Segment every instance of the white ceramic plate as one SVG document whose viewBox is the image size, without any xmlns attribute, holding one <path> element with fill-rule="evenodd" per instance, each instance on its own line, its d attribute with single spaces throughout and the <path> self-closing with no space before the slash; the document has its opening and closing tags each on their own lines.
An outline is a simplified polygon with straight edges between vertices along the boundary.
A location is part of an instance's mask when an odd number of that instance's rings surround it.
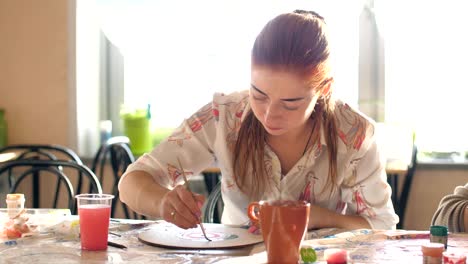
<svg viewBox="0 0 468 264">
<path fill-rule="evenodd" d="M 147 231 L 140 233 L 138 237 L 140 241 L 151 245 L 172 248 L 207 249 L 215 249 L 240 247 L 255 244 L 263 241 L 262 235 L 254 235 L 248 232 L 246 228 L 232 227 L 220 224 L 212 224 L 204 223 L 204 225 L 207 235 L 212 241 L 207 241 L 204 237 L 200 227 L 186 230 L 180 228 L 170 223 L 162 222 L 159 224 L 153 225 L 152 228 Z"/>
</svg>

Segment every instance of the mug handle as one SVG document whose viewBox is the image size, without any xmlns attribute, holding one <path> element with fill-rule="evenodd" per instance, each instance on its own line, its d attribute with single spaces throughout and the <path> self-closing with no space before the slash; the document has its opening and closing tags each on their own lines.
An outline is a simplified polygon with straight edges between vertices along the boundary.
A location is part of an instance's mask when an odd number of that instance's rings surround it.
<svg viewBox="0 0 468 264">
<path fill-rule="evenodd" d="M 253 224 L 258 225 L 259 221 L 259 210 L 260 204 L 257 202 L 253 202 L 249 204 L 247 212 L 248 216 L 252 222 Z"/>
</svg>

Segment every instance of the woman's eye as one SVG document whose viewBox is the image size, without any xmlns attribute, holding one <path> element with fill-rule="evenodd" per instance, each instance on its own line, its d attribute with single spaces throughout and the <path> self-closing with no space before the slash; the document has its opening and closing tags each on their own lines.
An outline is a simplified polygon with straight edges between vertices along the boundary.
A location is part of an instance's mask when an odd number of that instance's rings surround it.
<svg viewBox="0 0 468 264">
<path fill-rule="evenodd" d="M 300 107 L 295 107 L 284 105 L 284 108 L 287 110 L 292 111 L 300 109 L 298 108 Z"/>
<path fill-rule="evenodd" d="M 301 103 L 297 101 L 293 101 L 295 102 L 283 102 L 283 108 L 286 110 L 292 111 L 297 110 L 300 108 Z"/>
<path fill-rule="evenodd" d="M 253 98 L 258 101 L 264 101 L 268 98 L 264 97 L 259 97 L 254 95 Z"/>
</svg>

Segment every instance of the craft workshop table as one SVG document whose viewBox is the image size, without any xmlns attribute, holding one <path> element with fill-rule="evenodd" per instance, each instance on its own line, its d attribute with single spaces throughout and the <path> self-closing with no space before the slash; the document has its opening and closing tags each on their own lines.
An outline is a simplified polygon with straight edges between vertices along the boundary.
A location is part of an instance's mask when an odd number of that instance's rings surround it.
<svg viewBox="0 0 468 264">
<path fill-rule="evenodd" d="M 325 250 L 331 248 L 338 248 L 347 250 L 348 254 L 348 263 L 423 263 L 423 259 L 421 249 L 422 245 L 429 242 L 429 233 L 426 231 L 409 231 L 403 230 L 389 231 L 364 229 L 339 232 L 341 230 L 331 229 L 325 229 L 316 234 L 311 235 L 319 238 L 310 238 L 302 242 L 302 247 L 313 247 L 317 255 L 317 263 L 325 264 L 323 257 Z M 458 252 L 468 256 L 468 233 L 449 234 L 447 252 Z M 219 261 L 216 263 L 225 264 L 266 263 L 266 252 L 259 252 L 250 256 L 238 257 Z"/>
<path fill-rule="evenodd" d="M 162 225 L 169 225 L 163 221 L 132 220 L 112 219 L 110 226 L 109 240 L 128 247 L 125 249 L 109 246 L 106 251 L 89 251 L 81 250 L 80 241 L 77 235 L 77 230 L 73 231 L 73 225 L 76 225 L 77 216 L 70 216 L 70 221 L 65 222 L 63 227 L 54 227 L 55 233 L 44 233 L 18 239 L 0 239 L 0 263 L 168 263 L 212 263 L 237 256 L 244 256 L 251 255 L 264 249 L 261 243 L 238 248 L 218 249 L 175 249 L 153 246 L 142 242 L 138 237 L 139 233 L 144 233 Z"/>
<path fill-rule="evenodd" d="M 81 251 L 80 242 L 74 233 L 45 234 L 13 240 L 3 240 L 0 246 L 0 263 L 243 263 L 266 263 L 266 253 L 262 243 L 237 248 L 225 249 L 171 249 L 149 245 L 139 240 L 139 234 L 146 233 L 161 225 L 167 225 L 166 221 L 157 221 L 115 220 L 111 222 L 109 240 L 127 246 L 126 250 L 109 246 L 108 251 Z M 319 263 L 323 263 L 323 251 L 328 248 L 343 248 L 348 251 L 351 263 L 422 263 L 421 244 L 428 242 L 428 232 L 399 230 L 391 232 L 364 229 L 347 231 L 335 229 L 323 229 L 308 233 L 303 245 L 313 247 L 317 253 Z M 448 251 L 460 250 L 468 255 L 468 234 L 449 234 Z"/>
</svg>

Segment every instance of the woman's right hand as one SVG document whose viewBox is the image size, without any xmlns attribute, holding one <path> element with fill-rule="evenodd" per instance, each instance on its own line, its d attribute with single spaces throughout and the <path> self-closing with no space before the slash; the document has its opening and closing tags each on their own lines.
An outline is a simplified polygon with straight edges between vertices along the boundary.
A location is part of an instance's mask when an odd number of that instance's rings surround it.
<svg viewBox="0 0 468 264">
<path fill-rule="evenodd" d="M 172 190 L 166 193 L 163 197 L 161 201 L 159 211 L 160 215 L 165 221 L 170 222 L 183 229 L 194 228 L 200 223 L 201 211 L 205 198 L 203 195 L 192 193 L 186 189 L 183 185 L 178 185 Z"/>
</svg>

